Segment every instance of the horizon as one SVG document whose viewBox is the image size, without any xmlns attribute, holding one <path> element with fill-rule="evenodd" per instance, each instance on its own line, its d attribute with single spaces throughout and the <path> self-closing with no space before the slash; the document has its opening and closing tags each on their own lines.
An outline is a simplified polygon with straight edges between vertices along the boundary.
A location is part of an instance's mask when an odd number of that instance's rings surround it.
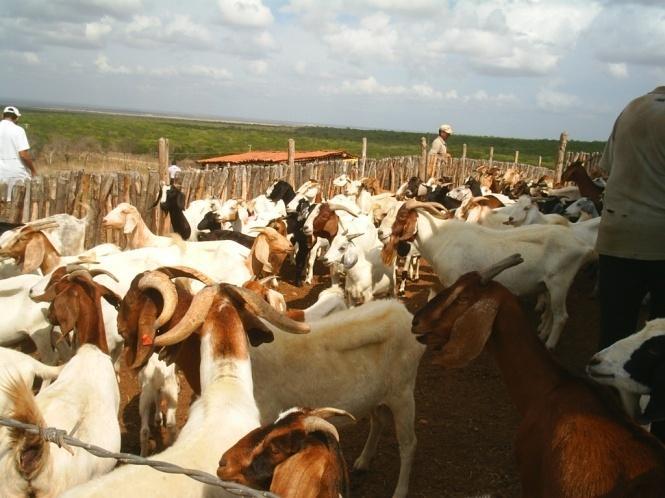
<svg viewBox="0 0 665 498">
<path fill-rule="evenodd" d="M 15 101 L 42 101 L 70 107 L 122 109 L 132 112 L 262 123 L 289 123 L 346 128 L 435 134 L 442 122 L 450 124 L 458 135 L 533 139 L 556 138 L 565 130 L 571 140 L 606 141 L 621 110 L 632 100 L 665 83 L 665 4 L 660 0 L 482 0 L 196 0 L 185 4 L 176 0 L 7 0 L 4 15 L 0 20 L 0 61 L 4 65 L 2 94 Z"/>
</svg>

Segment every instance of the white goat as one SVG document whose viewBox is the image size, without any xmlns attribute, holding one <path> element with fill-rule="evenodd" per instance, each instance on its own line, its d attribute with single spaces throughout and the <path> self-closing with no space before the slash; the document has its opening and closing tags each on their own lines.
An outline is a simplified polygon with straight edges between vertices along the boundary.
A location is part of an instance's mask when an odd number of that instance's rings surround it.
<svg viewBox="0 0 665 498">
<path fill-rule="evenodd" d="M 568 290 L 579 269 L 594 258 L 592 249 L 577 239 L 569 228 L 556 225 L 534 225 L 502 231 L 494 230 L 456 220 L 441 220 L 430 213 L 418 209 L 415 213 L 416 218 L 415 227 L 407 226 L 405 221 L 398 218 L 393 227 L 393 234 L 384 254 L 385 259 L 393 259 L 395 246 L 401 238 L 415 238 L 416 245 L 425 259 L 431 263 L 443 286 L 451 285 L 458 277 L 467 272 L 490 266 L 492 262 L 515 253 L 523 254 L 524 263 L 503 272 L 497 280 L 518 296 L 542 292 L 543 288 L 547 291 L 549 305 L 545 311 L 539 330 L 542 339 L 547 339 L 546 346 L 551 349 L 555 347 L 567 319 L 566 298 Z M 409 218 L 417 207 L 436 211 L 435 206 L 411 200 L 405 207 Z"/>
<path fill-rule="evenodd" d="M 174 244 L 176 240 L 172 237 L 159 236 L 152 233 L 145 223 L 136 207 L 128 203 L 124 202 L 119 204 L 104 217 L 101 225 L 105 228 L 121 229 L 128 238 L 128 249 L 135 249 L 145 247 L 166 247 Z"/>
<path fill-rule="evenodd" d="M 180 466 L 202 470 L 214 474 L 222 453 L 249 431 L 259 426 L 259 413 L 253 395 L 252 370 L 249 353 L 249 345 L 246 334 L 255 333 L 244 330 L 238 309 L 221 288 L 210 285 L 195 296 L 187 313 L 178 324 L 163 336 L 157 337 L 154 344 L 158 347 L 176 343 L 200 328 L 201 337 L 200 363 L 201 397 L 191 406 L 188 420 L 174 445 L 154 457 Z M 214 488 L 180 475 L 163 474 L 142 466 L 126 465 L 109 474 L 70 491 L 61 498 L 86 497 L 116 497 L 176 496 L 183 498 L 228 496 L 221 488 Z"/>
<path fill-rule="evenodd" d="M 175 363 L 168 365 L 163 361 L 159 359 L 157 354 L 153 353 L 147 363 L 139 372 L 138 379 L 140 388 L 139 411 L 141 422 L 140 436 L 141 450 L 141 456 L 149 455 L 150 421 L 151 409 L 154 409 L 153 416 L 155 428 L 159 432 L 163 422 L 169 434 L 169 441 L 172 445 L 177 433 L 176 422 L 176 413 L 180 386 L 175 367 Z M 166 412 L 164 418 L 162 412 L 162 402 L 166 405 Z"/>
</svg>

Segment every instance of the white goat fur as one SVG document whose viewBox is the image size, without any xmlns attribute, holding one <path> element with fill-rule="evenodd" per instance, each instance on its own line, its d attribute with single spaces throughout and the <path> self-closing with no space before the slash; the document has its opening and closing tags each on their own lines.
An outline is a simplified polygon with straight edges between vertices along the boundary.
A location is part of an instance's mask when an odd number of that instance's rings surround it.
<svg viewBox="0 0 665 498">
<path fill-rule="evenodd" d="M 370 433 L 362 453 L 353 466 L 358 469 L 367 469 L 375 452 L 382 425 L 386 422 L 378 406 L 385 405 L 392 411 L 399 445 L 401 463 L 398 481 L 393 497 L 407 496 L 409 476 L 416 445 L 414 426 L 415 408 L 413 393 L 419 360 L 425 349 L 410 332 L 412 316 L 403 304 L 395 299 L 374 301 L 352 309 L 337 312 L 318 321 L 311 322 L 311 333 L 306 335 L 287 334 L 268 324 L 275 334 L 275 340 L 266 348 L 250 348 L 255 386 L 255 397 L 264 423 L 275 419 L 281 411 L 294 406 L 334 406 L 349 412 L 358 418 L 371 415 Z"/>
<path fill-rule="evenodd" d="M 503 272 L 496 279 L 518 296 L 539 293 L 544 286 L 549 295 L 549 304 L 540 327 L 541 335 L 549 349 L 555 348 L 567 319 L 566 298 L 568 290 L 579 269 L 594 258 L 592 249 L 577 239 L 569 228 L 556 225 L 534 225 L 499 231 L 456 220 L 440 220 L 418 209 L 416 244 L 424 258 L 429 261 L 444 286 L 451 285 L 457 278 L 465 273 L 488 267 L 495 261 L 520 252 L 525 262 Z"/>
<path fill-rule="evenodd" d="M 138 377 L 140 390 L 139 411 L 141 422 L 140 436 L 141 448 L 141 456 L 149 455 L 150 422 L 151 408 L 153 414 L 155 429 L 159 431 L 163 421 L 170 436 L 171 443 L 175 440 L 176 430 L 176 412 L 180 387 L 174 363 L 170 365 L 159 359 L 157 354 L 153 353 L 150 357 L 147 364 L 140 370 Z M 165 420 L 163 420 L 161 402 L 166 404 Z"/>
<path fill-rule="evenodd" d="M 40 392 L 34 400 L 47 426 L 71 430 L 80 422 L 74 437 L 112 451 L 120 451 L 120 430 L 118 422 L 119 392 L 114 370 L 109 357 L 93 345 L 84 344 L 62 370 L 57 380 Z M 72 487 L 108 472 L 115 466 L 115 460 L 96 457 L 82 448 L 72 448 L 73 455 L 66 450 L 50 444 L 45 465 L 29 483 L 17 472 L 16 463 L 17 456 L 15 448 L 6 446 L 0 449 L 0 471 L 3 477 L 0 481 L 0 495 L 4 498 L 16 498 L 30 496 L 29 489 L 38 497 L 54 497 Z M 4 438 L 3 445 L 9 441 Z"/>
<path fill-rule="evenodd" d="M 251 363 L 247 360 L 215 359 L 212 350 L 210 336 L 205 335 L 201 343 L 201 368 L 202 395 L 190 408 L 188 420 L 173 446 L 158 454 L 154 455 L 153 459 L 166 461 L 187 468 L 195 468 L 215 475 L 220 456 L 239 439 L 248 432 L 259 426 L 259 415 L 253 396 Z M 164 474 L 143 466 L 126 465 L 105 476 L 68 491 L 60 498 L 129 497 L 139 498 L 169 496 L 182 498 L 221 497 L 229 496 L 219 488 L 208 486 L 181 475 Z"/>
</svg>

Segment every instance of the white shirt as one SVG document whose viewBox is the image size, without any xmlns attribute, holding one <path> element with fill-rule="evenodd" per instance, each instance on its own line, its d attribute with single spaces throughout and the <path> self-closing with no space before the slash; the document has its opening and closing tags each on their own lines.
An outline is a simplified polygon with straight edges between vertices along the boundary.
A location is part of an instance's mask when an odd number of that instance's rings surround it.
<svg viewBox="0 0 665 498">
<path fill-rule="evenodd" d="M 446 143 L 440 135 L 433 140 L 431 148 L 429 152 L 430 155 L 446 156 L 447 152 L 447 147 Z"/>
<path fill-rule="evenodd" d="M 172 164 L 172 165 L 168 167 L 169 176 L 172 180 L 174 177 L 175 179 L 176 173 L 181 171 L 181 168 L 174 164 Z"/>
<path fill-rule="evenodd" d="M 18 153 L 30 148 L 24 129 L 8 119 L 4 119 L 0 121 L 0 179 L 15 179 L 30 178 L 30 173 L 23 164 Z"/>
</svg>

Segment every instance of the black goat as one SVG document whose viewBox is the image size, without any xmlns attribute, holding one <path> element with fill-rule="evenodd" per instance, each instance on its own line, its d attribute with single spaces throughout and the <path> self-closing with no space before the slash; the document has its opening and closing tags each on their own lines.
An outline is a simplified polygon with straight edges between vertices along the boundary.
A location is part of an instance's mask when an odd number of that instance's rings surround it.
<svg viewBox="0 0 665 498">
<path fill-rule="evenodd" d="M 465 180 L 464 185 L 465 186 L 470 189 L 474 197 L 478 197 L 483 196 L 483 195 L 479 181 L 474 178 L 470 176 Z"/>
<path fill-rule="evenodd" d="M 174 185 L 172 185 L 166 192 L 166 200 L 160 204 L 162 210 L 169 213 L 173 230 L 174 232 L 179 234 L 183 240 L 188 240 L 191 234 L 191 228 L 188 221 L 183 212 L 185 207 L 185 195 Z"/>
<path fill-rule="evenodd" d="M 208 211 L 204 216 L 197 226 L 198 232 L 197 237 L 198 241 L 231 240 L 251 249 L 256 237 L 232 230 L 226 230 L 222 229 L 216 213 L 212 211 Z M 209 232 L 202 232 L 202 230 L 209 230 Z"/>
<path fill-rule="evenodd" d="M 288 182 L 281 180 L 279 180 L 272 185 L 268 190 L 269 193 L 265 196 L 270 200 L 276 203 L 280 200 L 283 200 L 285 206 L 289 204 L 296 194 L 292 186 Z"/>
<path fill-rule="evenodd" d="M 446 185 L 440 185 L 436 187 L 428 193 L 425 197 L 425 201 L 430 202 L 437 202 L 443 205 L 447 209 L 452 210 L 457 209 L 461 204 L 462 202 L 447 195 L 450 190 L 450 185 L 448 184 Z"/>
</svg>

